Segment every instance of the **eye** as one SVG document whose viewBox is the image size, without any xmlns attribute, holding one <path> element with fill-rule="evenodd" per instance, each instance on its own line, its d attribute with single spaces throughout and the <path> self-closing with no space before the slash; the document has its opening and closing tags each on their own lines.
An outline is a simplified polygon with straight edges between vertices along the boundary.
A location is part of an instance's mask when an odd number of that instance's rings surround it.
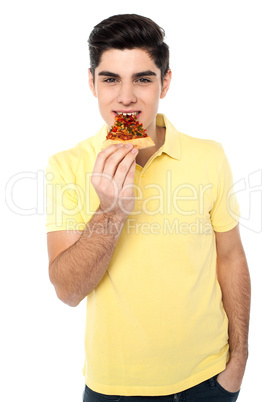
<svg viewBox="0 0 267 402">
<path fill-rule="evenodd" d="M 115 83 L 116 81 L 116 79 L 114 78 L 108 78 L 104 79 L 104 82 L 109 83 Z"/>
<path fill-rule="evenodd" d="M 147 78 L 141 78 L 137 80 L 138 82 L 143 83 L 147 83 L 151 82 L 151 80 Z"/>
</svg>

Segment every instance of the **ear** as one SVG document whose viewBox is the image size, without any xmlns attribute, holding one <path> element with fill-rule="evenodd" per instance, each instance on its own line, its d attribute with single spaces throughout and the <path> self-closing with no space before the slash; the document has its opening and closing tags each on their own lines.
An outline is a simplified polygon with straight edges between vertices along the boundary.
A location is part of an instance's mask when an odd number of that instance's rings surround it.
<svg viewBox="0 0 267 402">
<path fill-rule="evenodd" d="M 88 72 L 88 80 L 89 86 L 94 96 L 97 97 L 97 96 L 94 84 L 93 73 L 92 75 L 91 70 L 89 67 Z"/>
<path fill-rule="evenodd" d="M 162 90 L 161 92 L 160 99 L 163 99 L 166 95 L 170 86 L 172 75 L 172 73 L 170 69 L 169 69 L 164 77 L 163 82 Z"/>
</svg>

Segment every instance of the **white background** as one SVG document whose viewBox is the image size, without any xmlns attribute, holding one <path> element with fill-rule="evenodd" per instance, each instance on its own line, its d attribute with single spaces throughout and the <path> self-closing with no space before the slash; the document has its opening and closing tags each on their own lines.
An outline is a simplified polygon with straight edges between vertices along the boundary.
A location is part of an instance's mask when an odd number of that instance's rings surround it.
<svg viewBox="0 0 267 402">
<path fill-rule="evenodd" d="M 95 100 L 89 91 L 87 83 L 88 54 L 87 39 L 93 26 L 108 16 L 119 13 L 138 13 L 153 19 L 166 30 L 166 42 L 170 45 L 173 82 L 166 99 L 162 100 L 159 111 L 166 114 L 178 130 L 195 137 L 207 138 L 222 142 L 231 163 L 235 180 L 238 184 L 242 215 L 241 220 L 241 233 L 251 272 L 253 295 L 250 337 L 250 356 L 239 402 L 262 400 L 266 378 L 262 362 L 266 360 L 265 318 L 266 314 L 266 223 L 262 209 L 266 188 L 266 140 L 267 131 L 266 116 L 267 107 L 266 54 L 267 21 L 266 2 L 257 0 L 250 1 L 224 0 L 149 2 L 142 1 L 124 2 L 50 0 L 42 1 L 5 1 L 0 10 L 1 50 L 1 164 L 1 276 L 0 280 L 1 330 L 0 355 L 1 373 L 0 400 L 6 402 L 23 399 L 29 401 L 72 402 L 81 401 L 84 384 L 82 373 L 85 311 L 85 302 L 73 310 L 58 300 L 48 278 L 44 206 L 44 171 L 49 155 L 72 146 L 95 133 L 103 124 Z"/>
</svg>

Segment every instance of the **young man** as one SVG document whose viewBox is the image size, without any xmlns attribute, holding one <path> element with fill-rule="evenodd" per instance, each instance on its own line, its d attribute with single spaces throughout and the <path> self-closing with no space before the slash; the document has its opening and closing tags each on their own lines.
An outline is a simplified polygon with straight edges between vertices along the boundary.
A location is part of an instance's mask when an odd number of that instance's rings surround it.
<svg viewBox="0 0 267 402">
<path fill-rule="evenodd" d="M 206 401 L 233 401 L 237 399 L 245 368 L 248 352 L 248 332 L 250 297 L 250 281 L 246 260 L 238 231 L 238 205 L 234 195 L 230 193 L 232 182 L 231 170 L 221 145 L 213 141 L 197 139 L 178 132 L 164 116 L 157 113 L 159 100 L 165 97 L 171 82 L 168 47 L 164 42 L 164 33 L 152 20 L 138 15 L 117 15 L 103 21 L 94 28 L 89 39 L 91 67 L 89 71 L 89 85 L 98 102 L 100 112 L 106 124 L 96 135 L 80 143 L 73 149 L 59 153 L 50 158 L 48 169 L 47 222 L 50 278 L 60 299 L 71 306 L 76 306 L 87 296 L 86 333 L 85 337 L 86 359 L 84 367 L 85 383 L 84 401 L 104 399 L 117 400 L 129 397 L 164 397 L 169 400 Z M 112 145 L 101 151 L 102 144 L 118 113 L 134 113 L 156 145 L 139 151 L 131 145 Z"/>
</svg>

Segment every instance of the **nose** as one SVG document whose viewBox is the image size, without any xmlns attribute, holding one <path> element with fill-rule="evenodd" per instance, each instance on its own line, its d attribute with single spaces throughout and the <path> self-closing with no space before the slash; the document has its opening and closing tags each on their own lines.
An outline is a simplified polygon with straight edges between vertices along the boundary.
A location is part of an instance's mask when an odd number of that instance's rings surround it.
<svg viewBox="0 0 267 402">
<path fill-rule="evenodd" d="M 124 105 L 129 105 L 137 102 L 137 98 L 135 94 L 134 86 L 130 83 L 123 83 L 120 87 L 120 88 L 117 100 L 120 103 Z"/>
</svg>

